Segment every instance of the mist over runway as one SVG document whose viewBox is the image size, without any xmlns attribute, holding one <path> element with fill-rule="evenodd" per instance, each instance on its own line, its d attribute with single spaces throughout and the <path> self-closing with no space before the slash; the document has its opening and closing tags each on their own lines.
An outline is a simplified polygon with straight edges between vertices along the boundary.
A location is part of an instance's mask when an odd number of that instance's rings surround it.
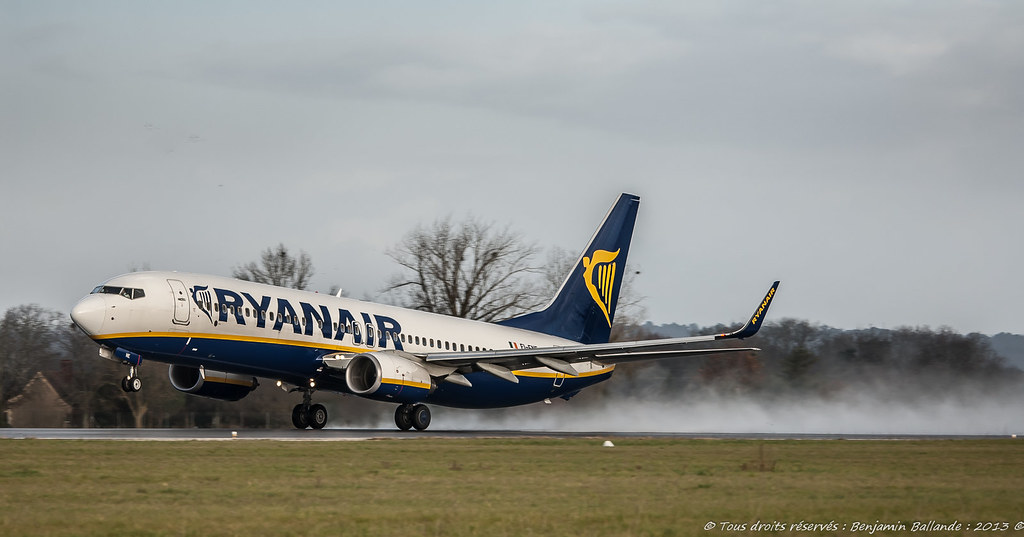
<svg viewBox="0 0 1024 537">
<path fill-rule="evenodd" d="M 152 441 L 209 441 L 252 440 L 289 441 L 351 441 L 413 439 L 527 439 L 531 438 L 564 439 L 594 438 L 595 442 L 611 439 L 635 440 L 640 439 L 780 440 L 932 440 L 998 438 L 1007 438 L 1007 435 L 895 435 L 875 434 L 743 433 L 691 433 L 582 431 L 497 430 L 434 430 L 417 432 L 377 429 L 324 429 L 319 431 L 290 429 L 159 429 L 5 428 L 0 430 L 0 439 Z"/>
</svg>

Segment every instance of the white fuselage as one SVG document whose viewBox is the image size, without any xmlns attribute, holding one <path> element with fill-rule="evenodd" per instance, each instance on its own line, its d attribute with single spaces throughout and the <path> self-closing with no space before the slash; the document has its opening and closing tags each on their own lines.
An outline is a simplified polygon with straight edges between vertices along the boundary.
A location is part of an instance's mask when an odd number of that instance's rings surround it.
<svg viewBox="0 0 1024 537">
<path fill-rule="evenodd" d="M 526 330 L 375 303 L 209 275 L 175 272 L 141 272 L 114 277 L 76 305 L 72 317 L 92 338 L 105 345 L 123 348 L 154 360 L 247 374 L 298 384 L 314 378 L 321 369 L 323 356 L 357 354 L 378 351 L 397 351 L 422 356 L 438 353 L 471 353 L 510 348 L 554 347 L 576 344 L 570 340 Z M 538 380 L 545 379 L 553 388 L 548 395 L 559 395 L 566 376 L 545 367 L 516 370 L 515 376 Z M 610 376 L 612 367 L 592 362 L 574 363 L 581 378 Z M 534 396 L 517 404 L 544 399 Z M 463 406 L 457 400 L 439 403 Z M 471 402 L 468 406 L 493 406 Z M 488 378 L 478 371 L 477 378 Z"/>
</svg>

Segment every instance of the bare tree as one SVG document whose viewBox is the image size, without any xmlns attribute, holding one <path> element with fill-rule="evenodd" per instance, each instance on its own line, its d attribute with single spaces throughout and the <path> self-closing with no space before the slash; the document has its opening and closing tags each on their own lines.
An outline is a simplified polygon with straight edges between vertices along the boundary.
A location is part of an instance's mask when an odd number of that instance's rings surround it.
<svg viewBox="0 0 1024 537">
<path fill-rule="evenodd" d="M 310 257 L 302 250 L 297 258 L 292 256 L 282 243 L 276 247 L 267 249 L 262 252 L 259 263 L 251 262 L 233 269 L 233 276 L 239 279 L 249 281 L 299 289 L 306 289 L 314 272 Z"/>
<path fill-rule="evenodd" d="M 112 361 L 103 359 L 98 356 L 96 343 L 73 325 L 68 325 L 55 334 L 58 340 L 62 358 L 55 386 L 60 385 L 60 391 L 65 400 L 75 408 L 75 414 L 80 421 L 77 426 L 87 428 L 94 426 L 94 414 L 102 407 L 110 403 L 109 399 L 104 398 L 104 390 L 97 389 L 124 374 L 121 368 Z"/>
<path fill-rule="evenodd" d="M 438 220 L 428 227 L 418 227 L 404 237 L 402 241 L 386 253 L 405 269 L 392 277 L 384 292 L 395 296 L 402 305 L 420 310 L 485 321 L 499 320 L 536 307 L 544 301 L 536 292 L 531 276 L 539 270 L 532 263 L 538 248 L 507 228 L 500 229 L 472 217 L 455 224 L 450 216 Z"/>
<path fill-rule="evenodd" d="M 24 387 L 36 372 L 48 370 L 54 364 L 57 349 L 54 348 L 55 335 L 62 315 L 56 311 L 45 309 L 35 304 L 15 306 L 7 310 L 0 321 L 0 417 L 5 415 L 2 411 L 6 409 L 7 401 L 20 393 Z"/>
</svg>

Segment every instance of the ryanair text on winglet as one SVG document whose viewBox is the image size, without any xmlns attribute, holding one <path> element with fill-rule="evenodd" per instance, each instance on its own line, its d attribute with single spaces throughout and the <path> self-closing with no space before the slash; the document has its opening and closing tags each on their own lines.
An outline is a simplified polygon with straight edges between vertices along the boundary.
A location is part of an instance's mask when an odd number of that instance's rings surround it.
<svg viewBox="0 0 1024 537">
<path fill-rule="evenodd" d="M 771 288 L 761 304 L 755 313 L 752 317 L 750 321 L 750 325 L 757 325 L 768 304 L 771 300 L 775 292 L 775 287 Z"/>
</svg>

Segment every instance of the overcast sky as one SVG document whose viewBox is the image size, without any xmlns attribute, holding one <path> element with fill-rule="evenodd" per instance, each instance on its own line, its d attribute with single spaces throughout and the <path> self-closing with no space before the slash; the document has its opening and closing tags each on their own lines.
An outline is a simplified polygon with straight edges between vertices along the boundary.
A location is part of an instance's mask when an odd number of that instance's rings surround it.
<svg viewBox="0 0 1024 537">
<path fill-rule="evenodd" d="M 324 291 L 335 283 L 357 298 L 375 295 L 396 267 L 383 253 L 411 228 L 447 214 L 474 214 L 512 227 L 541 246 L 580 250 L 619 192 L 638 193 L 642 201 L 629 260 L 651 321 L 709 324 L 744 320 L 775 278 L 783 281 L 770 318 L 795 317 L 842 328 L 944 326 L 963 331 L 1024 333 L 1021 263 L 1024 253 L 1024 3 L 1007 1 L 716 2 L 672 2 L 272 2 L 0 2 L 0 247 L 0 308 L 32 302 L 63 311 L 105 279 L 138 267 L 224 274 L 278 242 L 309 253 L 317 270 L 313 287 Z"/>
</svg>

